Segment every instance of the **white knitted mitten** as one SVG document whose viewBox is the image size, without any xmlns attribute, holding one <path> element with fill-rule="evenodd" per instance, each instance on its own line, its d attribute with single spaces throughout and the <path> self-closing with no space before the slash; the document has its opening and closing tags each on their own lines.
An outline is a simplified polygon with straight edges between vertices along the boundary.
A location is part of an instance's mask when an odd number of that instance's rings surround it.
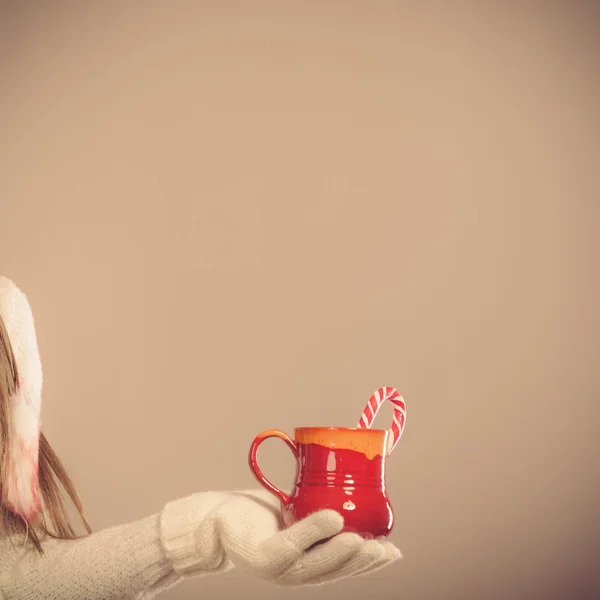
<svg viewBox="0 0 600 600">
<path fill-rule="evenodd" d="M 358 535 L 341 531 L 343 527 L 343 517 L 335 511 L 327 510 L 316 513 L 286 529 L 281 529 L 279 502 L 269 491 L 252 491 L 198 494 L 167 504 L 161 515 L 161 539 L 166 552 L 178 573 L 190 575 L 225 569 L 235 566 L 256 577 L 285 585 L 319 584 L 370 572 L 383 567 L 401 558 L 401 552 L 388 540 L 365 540 Z M 321 544 L 313 546 L 323 540 L 328 540 Z"/>
</svg>

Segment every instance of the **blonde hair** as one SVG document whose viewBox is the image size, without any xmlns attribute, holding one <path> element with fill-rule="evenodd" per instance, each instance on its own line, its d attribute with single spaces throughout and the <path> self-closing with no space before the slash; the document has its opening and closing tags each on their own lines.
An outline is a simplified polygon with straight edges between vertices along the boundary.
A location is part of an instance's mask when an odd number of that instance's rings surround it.
<svg viewBox="0 0 600 600">
<path fill-rule="evenodd" d="M 7 472 L 5 467 L 11 433 L 11 421 L 9 413 L 9 400 L 17 388 L 18 372 L 13 351 L 4 322 L 0 315 L 0 535 L 23 534 L 33 544 L 40 554 L 44 553 L 41 542 L 46 535 L 56 539 L 75 539 L 83 536 L 77 535 L 67 511 L 66 498 L 73 505 L 87 533 L 91 533 L 91 529 L 85 517 L 82 505 L 74 485 L 61 461 L 51 447 L 44 434 L 40 432 L 39 451 L 39 483 L 43 509 L 40 515 L 30 522 L 13 513 L 10 509 L 6 508 L 5 496 Z"/>
</svg>

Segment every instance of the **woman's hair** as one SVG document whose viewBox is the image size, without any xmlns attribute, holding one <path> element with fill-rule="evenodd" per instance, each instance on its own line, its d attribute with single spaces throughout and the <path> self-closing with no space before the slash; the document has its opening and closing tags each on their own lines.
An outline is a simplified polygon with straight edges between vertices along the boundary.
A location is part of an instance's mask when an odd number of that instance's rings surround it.
<svg viewBox="0 0 600 600">
<path fill-rule="evenodd" d="M 65 468 L 51 447 L 43 433 L 40 433 L 39 448 L 39 483 L 43 510 L 31 523 L 6 508 L 5 497 L 7 471 L 5 467 L 11 433 L 11 421 L 9 411 L 9 400 L 15 392 L 18 379 L 17 367 L 13 351 L 4 322 L 0 315 L 0 535 L 25 534 L 39 552 L 43 552 L 41 542 L 46 535 L 58 539 L 75 539 L 82 536 L 77 535 L 68 514 L 65 496 L 70 500 L 88 534 L 92 532 L 84 514 L 81 502 L 74 486 Z"/>
</svg>

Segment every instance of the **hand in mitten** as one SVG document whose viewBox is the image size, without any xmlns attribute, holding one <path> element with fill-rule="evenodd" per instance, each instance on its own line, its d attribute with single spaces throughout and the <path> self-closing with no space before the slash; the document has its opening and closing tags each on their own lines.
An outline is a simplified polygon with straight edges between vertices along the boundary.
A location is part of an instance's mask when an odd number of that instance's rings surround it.
<svg viewBox="0 0 600 600">
<path fill-rule="evenodd" d="M 282 529 L 279 502 L 271 493 L 260 491 L 198 494 L 166 506 L 161 519 L 164 546 L 178 572 L 188 574 L 221 570 L 235 566 L 256 577 L 285 585 L 319 584 L 368 573 L 381 568 L 401 558 L 400 551 L 388 540 L 365 540 L 356 534 L 343 532 L 343 516 L 332 510 L 320 511 L 286 529 Z M 182 506 L 177 507 L 182 501 L 188 505 L 182 512 Z"/>
</svg>

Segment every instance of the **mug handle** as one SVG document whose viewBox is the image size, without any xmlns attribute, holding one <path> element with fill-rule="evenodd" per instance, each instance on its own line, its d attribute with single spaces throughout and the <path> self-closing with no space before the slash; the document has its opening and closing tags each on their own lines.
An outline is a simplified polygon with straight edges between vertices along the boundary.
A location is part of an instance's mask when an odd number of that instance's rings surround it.
<svg viewBox="0 0 600 600">
<path fill-rule="evenodd" d="M 264 475 L 258 465 L 257 458 L 258 449 L 261 443 L 268 438 L 277 437 L 283 440 L 289 447 L 296 458 L 298 458 L 298 449 L 294 440 L 283 431 L 275 429 L 271 429 L 263 432 L 256 436 L 251 445 L 249 453 L 249 464 L 250 468 L 258 482 L 277 497 L 285 506 L 290 502 L 290 497 L 269 481 Z"/>
</svg>

